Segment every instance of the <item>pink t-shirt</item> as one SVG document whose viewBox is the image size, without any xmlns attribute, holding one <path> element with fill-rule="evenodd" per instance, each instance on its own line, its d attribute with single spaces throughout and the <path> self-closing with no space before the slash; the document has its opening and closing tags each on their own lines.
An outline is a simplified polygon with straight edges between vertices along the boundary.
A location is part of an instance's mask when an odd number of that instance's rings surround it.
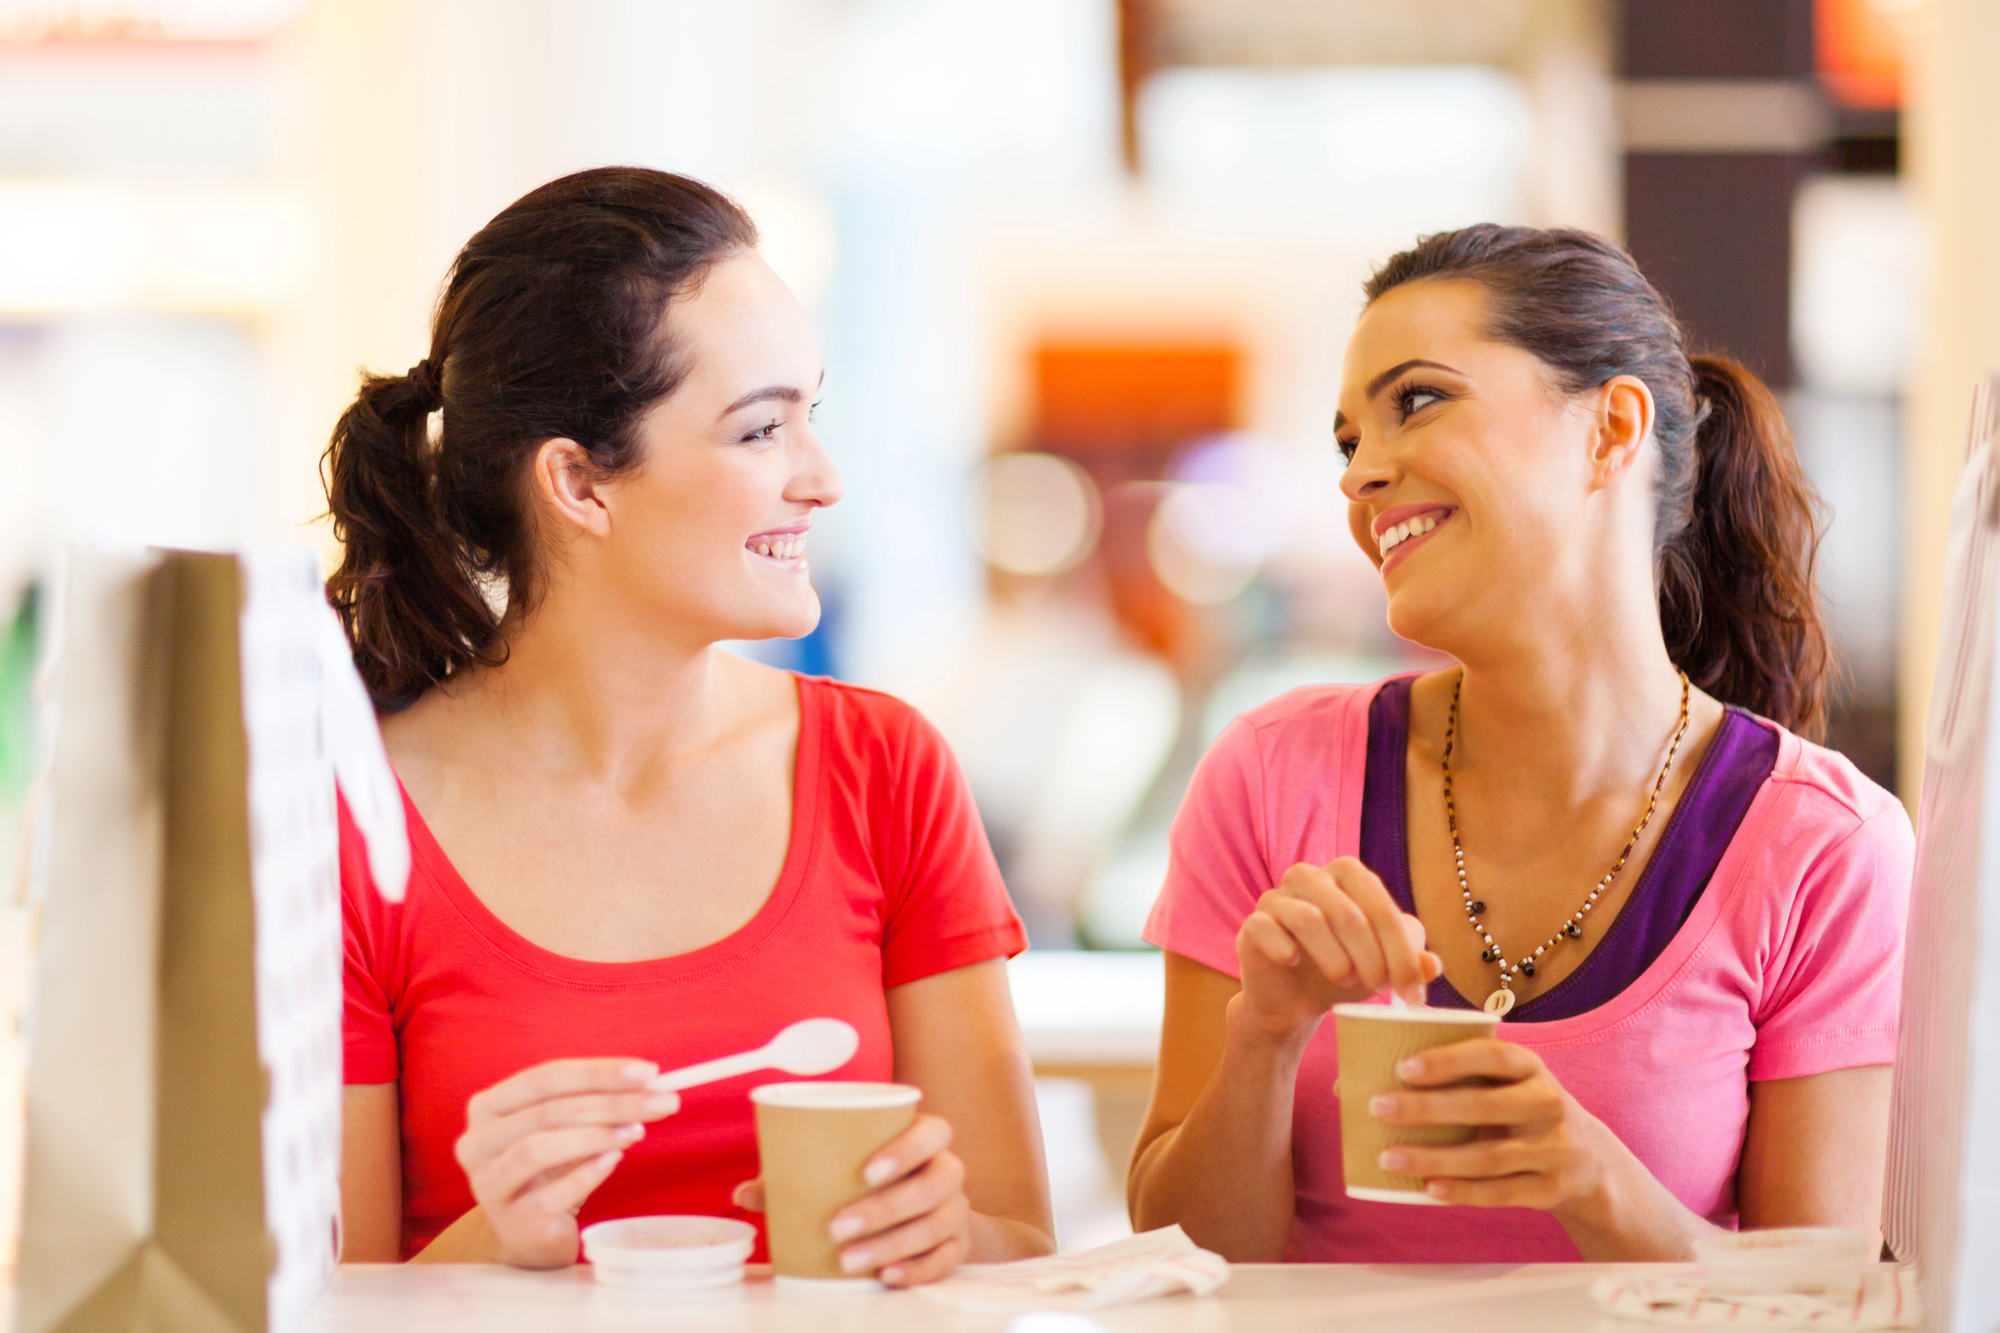
<svg viewBox="0 0 2000 1333">
<path fill-rule="evenodd" d="M 1502 1036 L 1537 1052 L 1578 1103 L 1605 1122 L 1684 1205 L 1721 1226 L 1736 1224 L 1735 1180 L 1748 1116 L 1748 1084 L 1894 1061 L 1903 937 L 1914 850 L 1911 824 L 1899 801 L 1861 776 L 1845 758 L 1781 730 L 1778 757 L 1684 926 L 1637 980 L 1608 1003 L 1571 1018 L 1503 1025 Z M 1236 977 L 1235 935 L 1259 897 L 1294 863 L 1323 864 L 1358 850 L 1370 703 L 1379 685 L 1298 689 L 1235 720 L 1202 760 L 1173 828 L 1171 867 L 1144 936 L 1164 949 Z M 1576 1260 L 1580 1255 L 1556 1220 L 1538 1210 L 1408 1206 L 1346 1199 L 1341 1168 L 1335 1024 L 1323 1023 L 1307 1047 L 1295 1087 L 1293 1157 L 1296 1209 L 1286 1259 L 1313 1262 L 1526 1262 Z"/>
</svg>

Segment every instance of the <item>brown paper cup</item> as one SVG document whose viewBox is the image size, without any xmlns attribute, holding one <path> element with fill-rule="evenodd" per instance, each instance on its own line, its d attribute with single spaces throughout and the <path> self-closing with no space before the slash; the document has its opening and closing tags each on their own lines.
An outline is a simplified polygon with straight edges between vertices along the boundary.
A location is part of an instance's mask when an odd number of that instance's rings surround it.
<svg viewBox="0 0 2000 1333">
<path fill-rule="evenodd" d="M 1344 1176 L 1347 1196 L 1356 1199 L 1434 1205 L 1421 1178 L 1389 1174 L 1377 1165 L 1381 1151 L 1393 1145 L 1446 1146 L 1470 1141 L 1476 1131 L 1470 1126 L 1389 1127 L 1374 1119 L 1367 1106 L 1372 1096 L 1410 1087 L 1394 1071 L 1400 1060 L 1422 1049 L 1494 1035 L 1500 1019 L 1482 1011 L 1365 1004 L 1335 1005 Z"/>
<path fill-rule="evenodd" d="M 856 1278 L 840 1269 L 839 1245 L 828 1232 L 835 1212 L 872 1191 L 861 1175 L 867 1161 L 914 1122 L 921 1093 L 916 1087 L 888 1083 L 800 1082 L 763 1085 L 753 1091 L 771 1263 L 779 1278 L 874 1286 L 873 1278 Z"/>
</svg>

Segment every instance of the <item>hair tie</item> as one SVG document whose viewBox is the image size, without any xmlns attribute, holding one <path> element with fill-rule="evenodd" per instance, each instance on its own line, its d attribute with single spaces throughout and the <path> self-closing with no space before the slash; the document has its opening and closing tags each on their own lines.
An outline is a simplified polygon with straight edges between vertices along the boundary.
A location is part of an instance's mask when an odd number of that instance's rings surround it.
<svg viewBox="0 0 2000 1333">
<path fill-rule="evenodd" d="M 428 411 L 437 411 L 442 405 L 440 377 L 430 358 L 425 358 L 414 365 L 406 372 L 405 379 Z"/>
</svg>

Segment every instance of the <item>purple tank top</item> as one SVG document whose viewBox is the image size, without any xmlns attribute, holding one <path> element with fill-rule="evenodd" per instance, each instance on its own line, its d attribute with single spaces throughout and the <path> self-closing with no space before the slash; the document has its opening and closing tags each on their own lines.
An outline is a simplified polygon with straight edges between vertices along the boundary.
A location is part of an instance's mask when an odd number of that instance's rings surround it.
<svg viewBox="0 0 2000 1333">
<path fill-rule="evenodd" d="M 1582 964 L 1550 990 L 1515 1005 L 1505 1021 L 1536 1022 L 1574 1017 L 1606 1002 L 1638 978 L 1668 944 L 1694 908 L 1755 795 L 1774 768 L 1780 742 L 1777 733 L 1740 709 L 1730 707 L 1694 778 L 1679 803 L 1634 892 Z M 1403 910 L 1414 912 L 1408 857 L 1405 781 L 1412 676 L 1386 681 L 1371 702 L 1359 851 L 1361 860 L 1379 875 Z M 1431 1006 L 1473 1008 L 1442 976 L 1428 987 Z"/>
</svg>

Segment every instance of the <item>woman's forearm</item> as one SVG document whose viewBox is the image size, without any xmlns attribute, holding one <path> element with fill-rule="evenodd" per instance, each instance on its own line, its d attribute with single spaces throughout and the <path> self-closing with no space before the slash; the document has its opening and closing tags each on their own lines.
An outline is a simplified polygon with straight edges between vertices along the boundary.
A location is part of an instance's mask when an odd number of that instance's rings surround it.
<svg viewBox="0 0 2000 1333">
<path fill-rule="evenodd" d="M 969 1219 L 969 1244 L 967 1261 L 976 1263 L 1003 1262 L 1052 1254 L 1056 1248 L 1055 1237 L 1030 1221 L 973 1211 Z"/>
<path fill-rule="evenodd" d="M 409 1261 L 415 1263 L 509 1263 L 502 1255 L 499 1239 L 482 1208 L 474 1206 L 448 1226 Z"/>
<path fill-rule="evenodd" d="M 1596 1121 L 1592 1131 L 1603 1136 L 1598 1158 L 1603 1164 L 1599 1186 L 1576 1200 L 1553 1211 L 1586 1262 L 1684 1262 L 1692 1259 L 1695 1241 L 1720 1229 L 1681 1203 L 1608 1127 Z"/>
<path fill-rule="evenodd" d="M 1290 1236 L 1295 1197 L 1291 1155 L 1294 1088 L 1298 1067 L 1315 1025 L 1281 1038 L 1259 1032 L 1246 1020 L 1240 995 L 1229 1003 L 1223 1059 L 1183 1121 L 1146 1144 L 1132 1165 L 1128 1193 L 1135 1228 L 1145 1230 L 1177 1223 L 1199 1244 L 1239 1263 L 1280 1260 Z"/>
</svg>

